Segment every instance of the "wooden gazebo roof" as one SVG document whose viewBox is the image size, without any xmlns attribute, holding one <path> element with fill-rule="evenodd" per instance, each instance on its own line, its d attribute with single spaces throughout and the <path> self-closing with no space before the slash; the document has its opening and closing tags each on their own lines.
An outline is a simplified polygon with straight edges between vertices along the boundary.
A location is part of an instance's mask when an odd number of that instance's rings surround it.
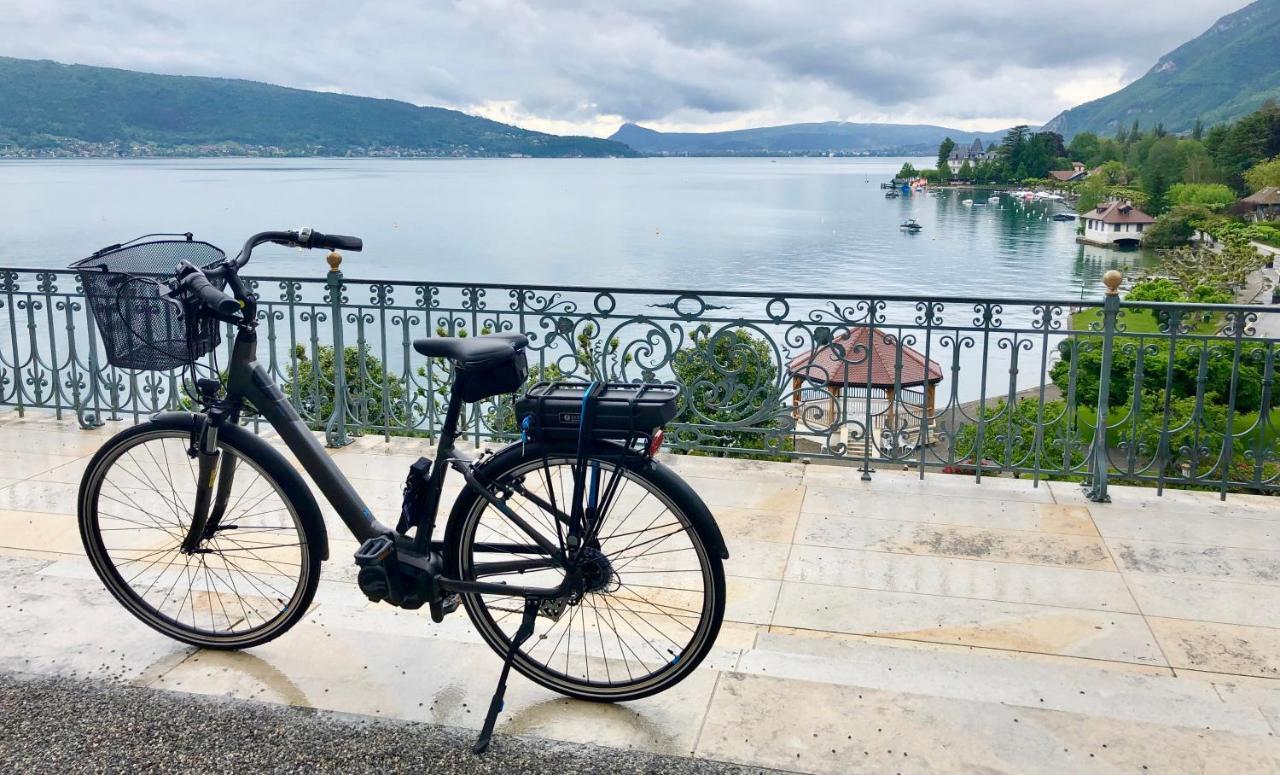
<svg viewBox="0 0 1280 775">
<path fill-rule="evenodd" d="M 853 327 L 835 338 L 828 344 L 794 358 L 787 367 L 792 376 L 817 384 L 839 387 L 873 387 L 877 388 L 914 387 L 942 381 L 943 373 L 939 365 L 905 344 L 899 345 L 898 338 L 873 327 Z M 897 352 L 900 345 L 902 362 L 900 376 L 896 370 Z"/>
</svg>

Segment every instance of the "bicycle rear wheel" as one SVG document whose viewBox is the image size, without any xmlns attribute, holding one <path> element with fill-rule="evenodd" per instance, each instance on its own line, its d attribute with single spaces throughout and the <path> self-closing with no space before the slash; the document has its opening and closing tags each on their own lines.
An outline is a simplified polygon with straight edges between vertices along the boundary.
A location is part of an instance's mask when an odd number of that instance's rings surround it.
<svg viewBox="0 0 1280 775">
<path fill-rule="evenodd" d="M 197 485 L 197 463 L 187 455 L 194 419 L 144 423 L 115 436 L 92 460 L 82 480 L 79 511 L 80 534 L 90 561 L 109 591 L 137 618 L 167 636 L 199 647 L 233 649 L 257 646 L 287 631 L 306 612 L 318 585 L 322 548 L 312 541 L 305 522 L 280 481 L 287 480 L 287 462 L 253 447 L 234 444 L 224 432 L 219 439 L 222 462 L 235 461 L 234 478 L 219 529 L 190 554 L 180 550 L 190 524 Z"/>
<path fill-rule="evenodd" d="M 614 701 L 637 699 L 665 690 L 687 677 L 709 652 L 722 623 L 725 600 L 723 564 L 700 531 L 687 488 L 673 487 L 674 474 L 663 467 L 594 457 L 588 463 L 588 489 L 594 477 L 601 514 L 600 528 L 580 563 L 588 584 L 584 595 L 543 603 L 533 635 L 520 649 L 512 665 L 525 676 L 550 689 L 582 700 Z M 496 563 L 539 559 L 527 536 L 511 519 L 474 494 L 464 490 L 452 513 L 446 538 L 451 574 L 460 579 L 534 587 L 557 587 L 566 574 L 562 567 L 507 569 Z M 505 502 L 554 544 L 563 540 L 563 527 L 545 506 L 553 504 L 564 513 L 571 501 L 573 453 L 552 453 L 545 459 L 532 448 L 497 472 L 485 472 L 494 482 L 517 489 Z M 516 596 L 463 594 L 468 615 L 486 642 L 504 656 L 521 620 L 523 599 Z"/>
</svg>

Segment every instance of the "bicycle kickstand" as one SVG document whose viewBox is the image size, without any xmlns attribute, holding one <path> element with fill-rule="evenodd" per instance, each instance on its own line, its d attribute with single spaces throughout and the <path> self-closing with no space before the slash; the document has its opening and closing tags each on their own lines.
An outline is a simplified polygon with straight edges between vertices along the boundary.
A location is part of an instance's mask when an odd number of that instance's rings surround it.
<svg viewBox="0 0 1280 775">
<path fill-rule="evenodd" d="M 521 623 L 513 637 L 502 668 L 501 673 L 478 739 L 473 748 L 473 753 L 480 754 L 486 751 L 489 745 L 497 718 L 502 709 L 507 679 L 514 659 L 521 645 L 532 635 L 539 607 L 539 601 L 530 599 L 525 601 Z"/>
</svg>

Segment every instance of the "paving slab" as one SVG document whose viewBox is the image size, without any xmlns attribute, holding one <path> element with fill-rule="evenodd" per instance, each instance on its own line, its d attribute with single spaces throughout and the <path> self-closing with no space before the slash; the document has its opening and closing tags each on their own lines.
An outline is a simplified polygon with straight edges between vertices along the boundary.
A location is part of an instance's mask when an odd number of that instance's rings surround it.
<svg viewBox="0 0 1280 775">
<path fill-rule="evenodd" d="M 1123 571 L 1180 576 L 1191 576 L 1268 585 L 1280 585 L 1280 551 L 1260 550 L 1127 539 L 1108 540 L 1112 554 Z"/>
<path fill-rule="evenodd" d="M 874 689 L 861 689 L 729 672 L 719 682 L 696 753 L 712 758 L 815 773 L 889 772 L 904 773 L 963 772 L 1273 772 L 1280 769 L 1280 750 L 1273 737 L 1206 730 L 1195 733 L 1166 725 Z"/>
<path fill-rule="evenodd" d="M 0 555 L 0 623 L 6 636 L 0 639 L 0 670 L 118 680 L 130 680 L 172 667 L 195 651 L 148 629 L 122 609 L 96 579 L 78 579 L 39 573 L 49 564 L 45 561 Z"/>
<path fill-rule="evenodd" d="M 1144 613 L 1149 616 L 1189 619 L 1220 623 L 1274 627 L 1280 626 L 1280 593 L 1275 586 L 1190 577 L 1156 575 L 1143 573 L 1129 573 L 1125 577 L 1128 588 Z"/>
<path fill-rule="evenodd" d="M 898 553 L 953 557 L 1101 570 L 1116 570 L 1105 544 L 1098 537 L 945 525 L 898 520 L 802 513 L 797 530 L 795 543 Z"/>
<path fill-rule="evenodd" d="M 1149 616 L 1148 621 L 1172 667 L 1273 678 L 1280 678 L 1280 629 L 1163 618 Z"/>
<path fill-rule="evenodd" d="M 787 543 L 792 541 L 799 516 L 799 510 L 785 511 L 751 508 L 718 506 L 714 512 L 714 517 L 728 543 L 740 538 Z"/>
<path fill-rule="evenodd" d="M 808 485 L 803 511 L 809 513 L 899 520 L 937 524 L 1096 536 L 1097 532 L 1087 507 L 1008 500 L 955 496 L 939 498 L 927 494 L 874 491 L 851 493 L 848 488 L 816 485 Z"/>
<path fill-rule="evenodd" d="M 985 477 L 978 483 L 973 476 L 952 475 L 930 470 L 922 480 L 916 471 L 907 472 L 886 468 L 877 469 L 870 482 L 862 482 L 856 467 L 814 464 L 806 467 L 803 482 L 809 486 L 834 486 L 860 491 L 931 495 L 940 497 L 955 496 L 970 498 L 1010 501 L 1050 503 L 1056 502 L 1044 481 L 1037 486 L 1029 480 L 997 477 Z"/>
<path fill-rule="evenodd" d="M 1122 576 L 1117 572 L 955 558 L 845 549 L 817 546 L 795 545 L 787 565 L 786 580 L 857 588 L 1022 603 L 1133 613 L 1140 612 Z"/>
<path fill-rule="evenodd" d="M 1148 541 L 1206 546 L 1272 550 L 1280 550 L 1280 522 L 1252 517 L 1218 515 L 1208 518 L 1203 514 L 1181 513 L 1177 512 L 1156 514 L 1095 507 L 1093 517 L 1099 531 L 1107 539 L 1135 539 Z M 1252 514 L 1241 510 L 1240 514 Z M 1280 502 L 1275 507 L 1280 510 Z"/>
<path fill-rule="evenodd" d="M 746 479 L 738 480 L 690 476 L 684 478 L 714 512 L 721 507 L 745 507 L 791 514 L 798 513 L 804 498 L 805 487 L 798 483 L 779 483 Z"/>
<path fill-rule="evenodd" d="M 854 589 L 846 587 L 787 582 L 783 584 L 772 623 L 783 626 L 1011 650 L 1160 665 L 1166 664 L 1143 618 L 1139 615 L 905 593 Z"/>
<path fill-rule="evenodd" d="M 765 632 L 739 662 L 737 672 L 801 680 L 1080 713 L 1102 717 L 1160 723 L 1194 730 L 1209 729 L 1265 736 L 1271 730 L 1257 706 L 1264 703 L 1259 697 L 1226 705 L 1212 683 L 1179 679 L 1163 668 L 1033 656 L 996 654 L 950 646 L 905 649 L 871 637 L 836 641 Z"/>
</svg>

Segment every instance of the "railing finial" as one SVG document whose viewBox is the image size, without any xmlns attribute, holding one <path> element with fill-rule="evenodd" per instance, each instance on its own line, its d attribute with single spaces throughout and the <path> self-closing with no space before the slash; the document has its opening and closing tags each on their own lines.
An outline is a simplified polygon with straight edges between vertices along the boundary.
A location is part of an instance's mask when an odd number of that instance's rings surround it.
<svg viewBox="0 0 1280 775">
<path fill-rule="evenodd" d="M 334 250 L 329 253 L 326 257 L 326 260 L 330 268 L 330 271 L 338 271 L 342 260 L 342 256 L 338 251 Z"/>
<path fill-rule="evenodd" d="M 1111 296 L 1118 295 L 1120 286 L 1123 280 L 1123 275 L 1119 270 L 1113 269 L 1104 273 L 1102 280 L 1107 289 L 1106 295 Z"/>
</svg>

